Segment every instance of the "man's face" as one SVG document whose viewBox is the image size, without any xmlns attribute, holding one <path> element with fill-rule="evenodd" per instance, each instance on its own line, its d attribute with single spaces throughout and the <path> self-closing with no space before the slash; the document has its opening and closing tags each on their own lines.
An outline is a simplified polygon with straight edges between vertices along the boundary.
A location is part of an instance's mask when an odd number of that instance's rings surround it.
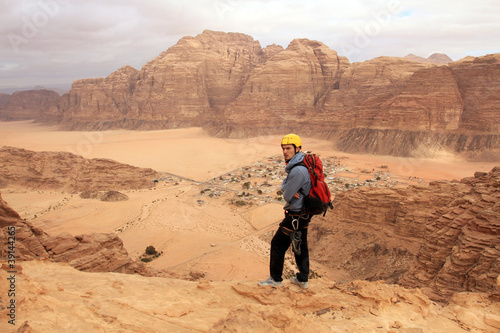
<svg viewBox="0 0 500 333">
<path fill-rule="evenodd" d="M 283 154 L 286 161 L 290 160 L 295 154 L 296 152 L 295 146 L 292 144 L 288 144 L 286 145 L 282 145 Z"/>
</svg>

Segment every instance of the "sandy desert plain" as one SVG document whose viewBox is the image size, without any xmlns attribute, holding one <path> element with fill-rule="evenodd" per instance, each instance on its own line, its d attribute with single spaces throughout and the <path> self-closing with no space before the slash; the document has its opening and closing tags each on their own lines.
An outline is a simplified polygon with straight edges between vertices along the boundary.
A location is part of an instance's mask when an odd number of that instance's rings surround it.
<svg viewBox="0 0 500 333">
<path fill-rule="evenodd" d="M 152 180 L 151 189 L 123 191 L 130 200 L 119 202 L 105 202 L 94 199 L 83 199 L 76 193 L 36 190 L 12 187 L 2 189 L 3 199 L 23 217 L 51 235 L 67 232 L 74 235 L 98 232 L 118 232 L 131 258 L 138 258 L 150 244 L 163 254 L 147 264 L 155 268 L 181 274 L 196 272 L 213 281 L 256 280 L 267 277 L 269 245 L 261 236 L 275 230 L 283 215 L 282 203 L 276 199 L 282 178 L 284 165 L 279 144 L 280 135 L 245 139 L 225 139 L 209 137 L 199 128 L 193 128 L 157 131 L 138 131 L 68 132 L 26 121 L 16 122 L 0 122 L 0 146 L 11 146 L 36 151 L 66 151 L 88 158 L 106 158 L 139 167 L 150 168 L 166 174 L 156 185 Z M 490 171 L 497 163 L 467 162 L 442 152 L 431 158 L 424 159 L 383 156 L 348 154 L 332 150 L 332 142 L 311 138 L 303 138 L 304 149 L 317 153 L 322 158 L 333 196 L 339 190 L 358 185 L 365 180 L 379 178 L 371 186 L 406 186 L 410 184 L 425 184 L 433 180 L 451 180 L 471 176 L 477 171 Z M 334 279 L 339 277 L 313 265 L 313 269 Z M 245 192 L 252 193 L 252 197 L 240 196 Z M 266 177 L 271 169 L 274 176 Z"/>
</svg>

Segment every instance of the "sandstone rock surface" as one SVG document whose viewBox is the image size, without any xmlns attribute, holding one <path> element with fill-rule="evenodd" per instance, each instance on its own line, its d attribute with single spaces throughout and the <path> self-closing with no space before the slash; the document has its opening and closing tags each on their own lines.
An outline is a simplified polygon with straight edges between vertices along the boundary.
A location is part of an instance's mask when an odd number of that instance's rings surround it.
<svg viewBox="0 0 500 333">
<path fill-rule="evenodd" d="M 308 332 L 374 332 L 378 331 L 397 332 L 479 332 L 492 333 L 498 331 L 498 306 L 484 294 L 470 294 L 458 295 L 447 307 L 431 302 L 421 291 L 388 284 L 360 281 L 337 283 L 324 279 L 318 279 L 313 290 L 302 291 L 290 284 L 278 289 L 258 287 L 255 281 L 235 282 L 211 282 L 207 280 L 196 282 L 157 277 L 153 278 L 132 274 L 96 273 L 82 272 L 61 263 L 30 261 L 18 265 L 23 273 L 16 276 L 17 281 L 26 292 L 17 295 L 19 316 L 15 327 L 26 331 L 65 332 L 69 329 L 86 331 L 175 332 L 241 332 L 272 333 L 301 331 Z M 0 269 L 0 287 L 7 287 L 7 273 Z M 0 323 L 1 331 L 8 331 L 13 328 L 5 320 Z M 0 309 L 1 316 L 7 318 L 7 311 Z"/>
<path fill-rule="evenodd" d="M 449 192 L 455 196 L 454 200 L 447 204 L 437 208 L 426 223 L 424 240 L 412 268 L 402 280 L 403 284 L 430 288 L 433 292 L 442 297 L 448 298 L 458 291 L 493 291 L 498 295 L 500 291 L 497 281 L 500 271 L 500 168 L 498 167 L 486 174 L 482 173 L 476 173 L 475 177 L 465 178 L 460 183 L 461 190 L 459 191 L 450 188 Z"/>
<path fill-rule="evenodd" d="M 500 271 L 499 261 L 500 257 L 500 220 L 498 212 L 500 200 L 500 168 L 496 167 L 488 173 L 478 173 L 473 177 L 451 182 L 433 182 L 428 186 L 411 186 L 399 189 L 376 189 L 367 187 L 338 193 L 334 201 L 334 210 L 311 227 L 311 250 L 314 259 L 329 267 L 349 272 L 351 279 L 383 280 L 405 286 L 422 288 L 434 300 L 449 300 L 456 292 L 489 292 L 498 295 L 500 291 L 497 281 Z"/>
<path fill-rule="evenodd" d="M 154 179 L 158 176 L 157 172 L 151 169 L 145 169 L 123 164 L 107 159 L 86 159 L 80 156 L 64 152 L 36 152 L 18 148 L 3 146 L 0 150 L 0 183 L 4 187 L 9 185 L 19 185 L 34 189 L 56 189 L 77 192 L 92 190 L 103 191 L 133 189 L 152 188 Z"/>
<path fill-rule="evenodd" d="M 347 58 L 338 56 L 336 52 L 330 49 L 322 43 L 305 39 L 296 39 L 283 51 L 278 53 L 264 64 L 254 70 L 237 98 L 224 111 L 223 117 L 214 124 L 207 126 L 211 133 L 221 136 L 239 137 L 252 136 L 258 134 L 275 134 L 278 129 L 286 130 L 305 125 L 300 123 L 306 113 L 320 105 L 321 101 L 329 91 L 338 87 L 341 76 L 350 64 Z M 221 128 L 217 123 L 224 124 Z"/>
<path fill-rule="evenodd" d="M 392 120 L 385 117 L 378 121 L 375 118 L 381 110 L 383 103 L 394 97 L 403 90 L 407 82 L 414 73 L 430 67 L 431 65 L 415 62 L 402 58 L 380 57 L 360 63 L 354 63 L 345 71 L 341 78 L 338 89 L 329 91 L 325 99 L 321 112 L 317 115 L 318 120 L 326 124 L 331 123 L 331 117 L 335 118 L 334 126 L 338 129 L 355 128 L 365 128 L 369 127 L 382 128 L 398 128 L 397 125 L 401 123 L 401 119 L 396 119 L 395 123 L 384 126 L 383 122 Z"/>
<path fill-rule="evenodd" d="M 461 117 L 460 128 L 478 133 L 480 131 L 499 134 L 500 130 L 500 126 L 498 106 L 500 101 L 500 54 L 493 54 L 471 59 L 466 58 L 461 61 L 454 62 L 449 65 L 452 70 L 455 77 L 464 102 L 464 107 Z"/>
</svg>

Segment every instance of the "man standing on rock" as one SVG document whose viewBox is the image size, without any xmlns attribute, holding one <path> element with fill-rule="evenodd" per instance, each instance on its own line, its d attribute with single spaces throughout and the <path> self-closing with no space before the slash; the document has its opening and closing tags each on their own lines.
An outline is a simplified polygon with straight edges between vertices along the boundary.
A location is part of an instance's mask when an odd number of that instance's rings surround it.
<svg viewBox="0 0 500 333">
<path fill-rule="evenodd" d="M 309 256 L 307 240 L 307 230 L 311 217 L 310 215 L 304 212 L 304 198 L 308 195 L 311 188 L 311 182 L 308 170 L 302 163 L 305 155 L 301 152 L 302 144 L 300 137 L 294 134 L 288 134 L 282 138 L 281 145 L 286 164 L 285 170 L 287 174 L 286 178 L 283 182 L 281 188 L 283 192 L 283 197 L 286 202 L 284 206 L 285 216 L 271 242 L 270 259 L 270 277 L 263 281 L 259 282 L 259 286 L 282 286 L 282 276 L 284 265 L 284 261 L 286 252 L 290 246 L 295 230 L 295 240 L 293 241 L 295 258 L 299 271 L 295 276 L 291 277 L 291 283 L 295 284 L 304 289 L 308 289 L 309 263 Z"/>
</svg>

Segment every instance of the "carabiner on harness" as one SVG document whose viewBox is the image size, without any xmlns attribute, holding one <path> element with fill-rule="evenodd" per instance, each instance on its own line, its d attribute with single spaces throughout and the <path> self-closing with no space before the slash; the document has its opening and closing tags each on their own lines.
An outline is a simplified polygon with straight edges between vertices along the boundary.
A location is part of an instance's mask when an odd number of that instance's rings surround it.
<svg viewBox="0 0 500 333">
<path fill-rule="evenodd" d="M 292 249 L 295 255 L 300 255 L 301 251 L 300 247 L 302 242 L 302 232 L 298 230 L 299 224 L 299 219 L 301 218 L 295 219 L 295 217 L 292 221 L 292 226 L 294 230 L 290 235 L 291 245 L 292 243 Z"/>
</svg>

